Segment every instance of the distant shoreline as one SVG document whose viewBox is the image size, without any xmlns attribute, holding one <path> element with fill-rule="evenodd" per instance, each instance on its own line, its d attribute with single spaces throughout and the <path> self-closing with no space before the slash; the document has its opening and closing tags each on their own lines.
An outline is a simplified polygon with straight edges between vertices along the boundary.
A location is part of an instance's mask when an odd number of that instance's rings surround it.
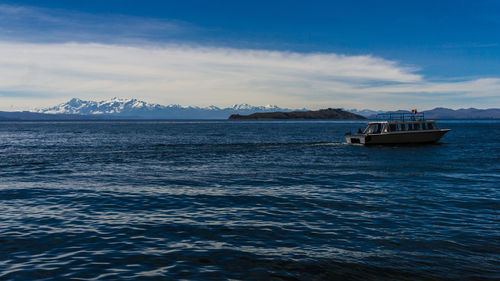
<svg viewBox="0 0 500 281">
<path fill-rule="evenodd" d="M 297 122 L 334 121 L 351 121 L 363 122 L 376 121 L 376 119 L 369 118 L 363 119 L 289 119 L 230 119 L 226 118 L 202 119 L 198 118 L 194 119 L 178 119 L 172 118 L 154 119 L 136 118 L 138 119 L 122 118 L 113 118 L 91 119 L 87 119 L 83 118 L 79 119 L 0 119 L 0 123 L 19 122 L 142 122 L 163 121 L 190 122 L 188 121 L 209 122 L 213 121 L 238 122 L 246 121 L 259 122 L 267 122 L 265 121 L 274 122 L 279 121 L 286 122 L 288 121 L 293 122 Z M 500 118 L 471 118 L 467 119 L 447 118 L 425 118 L 430 120 L 453 121 L 500 121 Z"/>
<path fill-rule="evenodd" d="M 329 110 L 317 111 L 307 111 L 303 110 L 291 111 L 263 112 L 244 115 L 240 113 L 236 114 L 222 114 L 219 112 L 213 114 L 206 112 L 201 116 L 195 112 L 185 112 L 173 114 L 166 112 L 163 114 L 152 114 L 148 112 L 137 112 L 137 114 L 125 114 L 121 113 L 107 114 L 90 114 L 76 113 L 72 114 L 62 113 L 44 113 L 25 111 L 10 112 L 6 111 L 0 111 L 0 122 L 3 121 L 136 121 L 143 120 L 147 121 L 162 120 L 228 120 L 228 115 L 230 120 L 374 120 L 376 115 L 364 116 L 340 109 L 331 109 L 331 115 L 328 115 Z M 423 112 L 426 119 L 443 120 L 500 120 L 500 109 L 461 109 L 455 110 L 443 108 L 437 108 Z M 340 117 L 335 115 L 341 111 Z M 406 111 L 394 111 L 397 112 L 408 112 Z"/>
<path fill-rule="evenodd" d="M 312 120 L 310 119 L 319 120 L 332 120 L 330 119 L 339 120 L 362 120 L 366 119 L 365 117 L 339 109 L 328 108 L 315 111 L 304 111 L 282 112 L 273 112 L 255 113 L 248 115 L 232 114 L 234 115 L 229 116 L 228 120 L 292 120 Z"/>
</svg>

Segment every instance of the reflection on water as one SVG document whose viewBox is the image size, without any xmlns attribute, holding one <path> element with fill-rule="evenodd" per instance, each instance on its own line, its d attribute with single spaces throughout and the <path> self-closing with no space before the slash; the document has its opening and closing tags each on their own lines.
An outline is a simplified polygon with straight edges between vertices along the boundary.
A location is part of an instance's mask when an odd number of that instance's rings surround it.
<svg viewBox="0 0 500 281">
<path fill-rule="evenodd" d="M 498 278 L 499 245 L 498 240 L 499 195 L 498 190 L 500 139 L 500 122 L 441 122 L 441 126 L 453 129 L 438 145 L 410 146 L 352 146 L 344 144 L 343 133 L 364 125 L 358 122 L 279 122 L 167 121 L 111 122 L 0 122 L 0 269 L 2 279 L 154 279 L 161 278 L 198 280 L 203 279 L 350 280 L 414 280 Z M 487 134 L 493 136 L 476 143 L 474 136 Z"/>
</svg>

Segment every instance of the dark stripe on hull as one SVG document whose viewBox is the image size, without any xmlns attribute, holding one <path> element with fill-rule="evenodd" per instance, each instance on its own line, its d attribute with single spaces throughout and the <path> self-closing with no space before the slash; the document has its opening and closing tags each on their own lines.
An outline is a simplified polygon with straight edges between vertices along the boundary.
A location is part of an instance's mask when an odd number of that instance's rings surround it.
<svg viewBox="0 0 500 281">
<path fill-rule="evenodd" d="M 450 130 L 440 130 L 438 131 L 430 131 L 410 132 L 392 133 L 376 135 L 370 135 L 365 137 L 365 144 L 369 145 L 372 144 L 386 144 L 425 143 L 431 143 L 439 141 L 445 133 L 446 133 Z"/>
<path fill-rule="evenodd" d="M 369 145 L 386 144 L 405 144 L 428 143 L 433 143 L 439 141 L 443 135 L 450 131 L 449 129 L 440 129 L 442 130 L 424 131 L 416 131 L 398 132 L 378 134 L 345 136 L 348 143 L 357 143 Z"/>
</svg>

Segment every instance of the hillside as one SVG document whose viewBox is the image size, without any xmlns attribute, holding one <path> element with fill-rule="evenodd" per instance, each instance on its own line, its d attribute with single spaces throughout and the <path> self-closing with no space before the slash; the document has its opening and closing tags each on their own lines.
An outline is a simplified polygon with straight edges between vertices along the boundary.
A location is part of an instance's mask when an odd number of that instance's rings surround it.
<svg viewBox="0 0 500 281">
<path fill-rule="evenodd" d="M 53 121 L 66 120 L 95 120 L 106 119 L 106 116 L 77 115 L 79 114 L 47 114 L 34 112 L 22 111 L 14 112 L 10 112 L 0 111 L 0 120 L 6 121 L 10 120 L 12 121 L 31 120 Z"/>
<path fill-rule="evenodd" d="M 470 108 L 466 109 L 457 109 L 457 110 L 446 108 L 439 107 L 431 110 L 422 111 L 425 115 L 425 119 L 500 119 L 500 109 L 497 108 L 483 109 Z M 410 113 L 410 111 L 404 110 L 399 110 L 397 111 L 390 111 L 385 113 L 391 113 L 395 112 L 400 113 Z M 377 114 L 372 114 L 374 115 L 366 116 L 370 119 L 375 119 Z"/>
<path fill-rule="evenodd" d="M 281 120 L 286 119 L 366 119 L 365 117 L 338 109 L 327 108 L 329 109 L 323 109 L 316 111 L 304 111 L 282 112 L 255 113 L 248 115 L 244 115 L 234 114 L 229 117 L 230 120 L 273 120 L 277 119 Z"/>
<path fill-rule="evenodd" d="M 488 109 L 479 109 L 473 108 L 453 110 L 454 109 L 440 108 L 435 108 L 435 109 L 424 111 L 426 118 L 431 119 L 500 119 L 500 109 L 494 109 L 496 108 Z"/>
</svg>

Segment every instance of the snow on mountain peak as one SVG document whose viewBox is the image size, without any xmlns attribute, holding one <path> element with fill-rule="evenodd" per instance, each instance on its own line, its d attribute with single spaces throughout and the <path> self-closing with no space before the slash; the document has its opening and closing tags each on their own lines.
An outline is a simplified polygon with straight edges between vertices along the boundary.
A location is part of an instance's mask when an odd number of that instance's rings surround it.
<svg viewBox="0 0 500 281">
<path fill-rule="evenodd" d="M 222 108 L 212 105 L 207 107 L 187 106 L 183 106 L 176 104 L 165 106 L 158 104 L 153 104 L 143 101 L 135 99 L 127 99 L 115 97 L 110 99 L 99 101 L 87 101 L 76 98 L 71 99 L 67 102 L 52 107 L 41 109 L 35 109 L 34 112 L 58 114 L 107 115 L 115 115 L 141 117 L 142 116 L 157 117 L 187 115 L 191 114 L 194 116 L 205 114 L 202 116 L 211 116 L 215 113 L 219 115 L 238 113 L 243 114 L 248 114 L 256 112 L 283 111 L 291 111 L 288 109 L 282 109 L 274 105 L 258 106 L 254 106 L 247 104 L 236 104 L 232 107 Z"/>
</svg>

